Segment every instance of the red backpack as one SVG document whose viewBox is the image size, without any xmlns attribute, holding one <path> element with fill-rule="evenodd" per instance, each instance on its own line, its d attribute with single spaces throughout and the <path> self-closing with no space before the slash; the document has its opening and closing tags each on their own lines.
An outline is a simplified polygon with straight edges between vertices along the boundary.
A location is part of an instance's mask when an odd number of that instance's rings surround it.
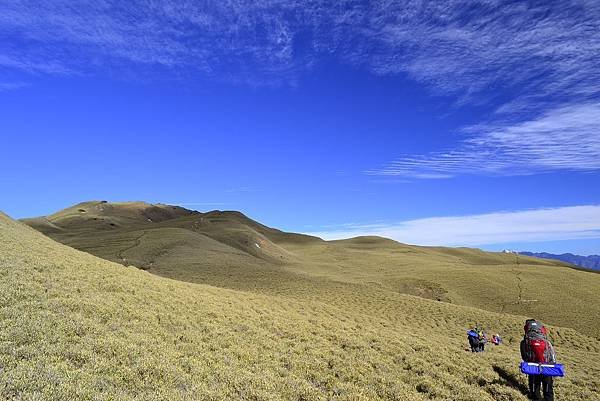
<svg viewBox="0 0 600 401">
<path fill-rule="evenodd" d="M 528 346 L 530 350 L 529 360 L 528 362 L 544 363 L 548 363 L 546 352 L 547 344 L 546 346 L 547 340 L 541 339 L 528 339 Z"/>
<path fill-rule="evenodd" d="M 545 363 L 555 363 L 555 355 L 553 347 L 549 340 L 547 338 L 547 330 L 540 322 L 533 320 L 528 320 L 524 326 L 525 334 L 522 344 L 522 353 L 523 358 L 526 362 Z"/>
</svg>

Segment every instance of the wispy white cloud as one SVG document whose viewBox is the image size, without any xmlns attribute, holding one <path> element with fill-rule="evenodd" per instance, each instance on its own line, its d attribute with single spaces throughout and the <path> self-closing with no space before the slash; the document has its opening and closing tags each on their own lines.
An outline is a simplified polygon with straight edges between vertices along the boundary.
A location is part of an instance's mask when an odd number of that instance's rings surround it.
<svg viewBox="0 0 600 401">
<path fill-rule="evenodd" d="M 559 170 L 586 171 L 600 170 L 600 103 L 589 103 L 570 106 L 554 109 L 532 120 L 510 124 L 481 124 L 468 127 L 463 130 L 466 136 L 456 148 L 446 151 L 422 155 L 401 157 L 381 168 L 367 171 L 370 175 L 398 176 L 416 178 L 445 178 L 461 174 L 523 175 Z"/>
<path fill-rule="evenodd" d="M 293 78 L 292 72 L 301 64 L 298 56 L 292 54 L 293 24 L 299 13 L 297 5 L 279 1 L 265 1 L 240 3 L 236 1 L 212 1 L 206 2 L 161 0 L 150 2 L 138 0 L 119 2 L 105 0 L 74 2 L 66 0 L 39 2 L 24 0 L 9 0 L 0 3 L 0 67 L 22 70 L 31 73 L 74 73 L 85 74 L 100 71 L 128 75 L 132 70 L 136 76 L 155 68 L 166 69 L 175 74 L 193 78 L 199 74 L 216 79 L 262 83 Z"/>
<path fill-rule="evenodd" d="M 443 95 L 454 94 L 464 101 L 475 102 L 479 99 L 486 99 L 509 88 L 514 97 L 498 111 L 530 111 L 556 102 L 559 97 L 564 101 L 580 100 L 590 96 L 597 96 L 600 88 L 600 3 L 595 1 L 551 2 L 507 2 L 489 0 L 469 2 L 455 1 L 440 1 L 430 2 L 412 1 L 404 2 L 386 1 L 376 2 L 370 15 L 369 25 L 374 29 L 366 35 L 373 38 L 378 50 L 369 60 L 368 66 L 378 73 L 385 74 L 404 72 L 416 79 L 429 84 L 431 88 Z M 364 56 L 358 52 L 356 62 Z M 520 108 L 513 107 L 516 102 Z"/>
<path fill-rule="evenodd" d="M 514 2 L 510 4 L 495 1 L 465 2 L 440 1 L 427 3 L 410 2 L 404 7 L 394 2 L 379 3 L 374 13 L 378 50 L 366 65 L 374 71 L 383 74 L 405 73 L 428 86 L 436 93 L 457 97 L 459 104 L 474 104 L 490 102 L 496 105 L 495 111 L 480 124 L 464 128 L 452 147 L 425 154 L 402 155 L 381 167 L 368 170 L 367 174 L 404 177 L 416 179 L 446 178 L 463 174 L 508 175 L 526 175 L 560 170 L 587 171 L 600 170 L 600 119 L 600 3 L 592 1 L 551 3 Z M 363 56 L 357 52 L 355 62 Z"/>
<path fill-rule="evenodd" d="M 520 211 L 498 212 L 475 215 L 425 218 L 405 221 L 393 224 L 365 224 L 345 225 L 337 228 L 330 228 L 323 231 L 306 233 L 328 239 L 343 239 L 357 236 L 374 235 L 390 238 L 405 243 L 421 245 L 454 246 L 474 246 L 506 243 L 551 241 L 600 238 L 600 205 L 577 206 Z"/>
<path fill-rule="evenodd" d="M 507 174 L 528 174 L 559 169 L 578 170 L 598 169 L 590 155 L 598 150 L 598 131 L 595 123 L 582 121 L 586 118 L 596 119 L 600 101 L 600 2 L 593 0 L 558 2 L 506 2 L 495 0 L 464 1 L 376 0 L 367 2 L 312 0 L 264 0 L 249 2 L 226 0 L 200 2 L 189 0 L 71 1 L 4 0 L 0 4 L 0 76 L 5 71 L 32 74 L 79 74 L 110 73 L 124 77 L 143 77 L 166 71 L 165 76 L 194 80 L 198 77 L 258 85 L 294 84 L 302 74 L 311 70 L 323 60 L 333 59 L 382 75 L 397 75 L 412 78 L 437 94 L 450 97 L 452 103 L 460 105 L 488 104 L 492 110 L 484 123 L 466 129 L 467 137 L 454 148 L 423 155 L 409 155 L 369 172 L 384 175 L 401 175 L 423 179 L 437 179 L 464 173 Z"/>
<path fill-rule="evenodd" d="M 22 82 L 0 82 L 0 92 L 14 90 L 29 86 L 29 84 Z"/>
<path fill-rule="evenodd" d="M 7 0 L 0 3 L 0 64 L 33 72 L 61 73 L 66 71 L 84 73 L 94 69 L 111 70 L 123 74 L 134 63 L 138 74 L 145 66 L 166 68 L 188 77 L 200 74 L 214 78 L 255 83 L 293 82 L 301 72 L 312 69 L 323 58 L 334 58 L 384 75 L 397 74 L 408 75 L 441 94 L 450 94 L 471 102 L 490 97 L 500 89 L 510 88 L 519 95 L 510 102 L 527 99 L 528 108 L 534 101 L 544 102 L 558 94 L 563 98 L 593 96 L 598 93 L 600 79 L 600 2 L 582 0 L 571 2 L 514 2 L 510 4 L 494 0 L 471 1 L 377 0 L 367 2 L 312 0 L 264 0 L 249 2 L 226 0 L 198 2 L 191 0 L 167 0 L 118 2 L 107 0 L 85 1 L 54 0 L 50 2 L 26 0 Z"/>
</svg>

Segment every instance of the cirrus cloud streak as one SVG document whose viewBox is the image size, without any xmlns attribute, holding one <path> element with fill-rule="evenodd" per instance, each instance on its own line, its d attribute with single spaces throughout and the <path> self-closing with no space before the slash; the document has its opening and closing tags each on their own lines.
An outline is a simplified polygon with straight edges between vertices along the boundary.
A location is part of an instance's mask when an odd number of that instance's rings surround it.
<svg viewBox="0 0 600 401">
<path fill-rule="evenodd" d="M 552 110 L 535 119 L 512 124 L 481 124 L 468 127 L 463 130 L 466 137 L 457 147 L 448 151 L 402 157 L 378 169 L 366 171 L 369 175 L 400 176 L 423 179 L 432 178 L 447 178 L 462 174 L 511 175 L 526 175 L 560 170 L 579 171 L 592 171 L 600 169 L 600 103 L 591 103 L 563 107 Z"/>
<path fill-rule="evenodd" d="M 471 1 L 377 0 L 368 2 L 311 0 L 265 0 L 246 2 L 227 0 L 198 2 L 190 0 L 121 1 L 103 0 L 73 2 L 66 0 L 43 2 L 28 0 L 7 0 L 0 3 L 0 68 L 16 69 L 35 74 L 82 74 L 109 70 L 122 76 L 133 69 L 137 75 L 149 67 L 161 67 L 192 79 L 200 75 L 214 79 L 240 81 L 254 84 L 293 83 L 301 73 L 311 70 L 322 60 L 334 59 L 384 75 L 404 75 L 426 84 L 434 92 L 458 97 L 463 102 L 480 102 L 504 88 L 513 90 L 516 96 L 499 110 L 514 110 L 515 104 L 528 105 L 544 103 L 557 97 L 575 100 L 597 95 L 600 87 L 600 4 L 594 1 L 552 2 L 506 2 L 490 0 Z"/>
</svg>

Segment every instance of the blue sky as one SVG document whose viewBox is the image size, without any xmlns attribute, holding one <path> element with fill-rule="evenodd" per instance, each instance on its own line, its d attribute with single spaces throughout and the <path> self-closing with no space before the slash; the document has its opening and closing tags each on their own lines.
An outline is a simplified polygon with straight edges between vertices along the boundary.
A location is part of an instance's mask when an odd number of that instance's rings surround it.
<svg viewBox="0 0 600 401">
<path fill-rule="evenodd" d="M 41 2 L 8 0 L 0 3 L 0 133 L 2 140 L 0 209 L 17 218 L 47 214 L 86 199 L 137 200 L 178 204 L 198 210 L 237 209 L 270 226 L 332 238 L 371 234 L 386 235 L 407 243 L 475 246 L 493 250 L 505 248 L 555 252 L 600 253 L 600 5 L 593 1 L 470 2 L 318 1 L 199 2 L 189 1 L 63 1 Z"/>
</svg>

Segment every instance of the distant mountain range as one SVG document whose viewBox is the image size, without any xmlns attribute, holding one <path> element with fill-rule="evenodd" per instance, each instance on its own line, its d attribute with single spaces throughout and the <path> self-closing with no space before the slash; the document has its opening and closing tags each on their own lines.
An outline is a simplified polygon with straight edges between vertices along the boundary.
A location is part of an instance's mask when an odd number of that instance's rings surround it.
<svg viewBox="0 0 600 401">
<path fill-rule="evenodd" d="M 544 252 L 539 253 L 527 252 L 518 252 L 523 255 L 530 256 L 547 259 L 551 259 L 558 260 L 589 269 L 600 270 L 600 255 L 593 255 L 587 256 L 575 255 L 570 253 L 560 254 L 552 254 Z"/>
</svg>

